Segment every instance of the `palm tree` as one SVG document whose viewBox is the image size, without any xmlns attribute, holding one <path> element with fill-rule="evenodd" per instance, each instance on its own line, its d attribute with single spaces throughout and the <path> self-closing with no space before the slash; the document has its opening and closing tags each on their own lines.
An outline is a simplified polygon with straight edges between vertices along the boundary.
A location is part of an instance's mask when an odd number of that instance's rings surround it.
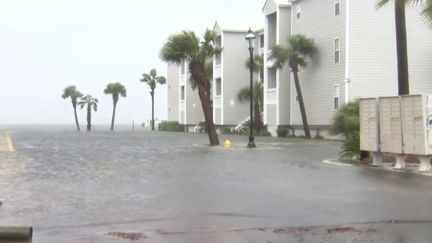
<svg viewBox="0 0 432 243">
<path fill-rule="evenodd" d="M 262 120 L 261 114 L 263 111 L 263 105 L 264 93 L 263 86 L 262 82 L 255 82 L 254 85 L 253 97 L 254 109 L 254 120 L 255 130 L 259 133 L 263 125 Z M 237 94 L 237 100 L 240 102 L 249 102 L 250 100 L 250 87 L 245 87 L 240 90 Z"/>
<path fill-rule="evenodd" d="M 258 73 L 259 75 L 259 81 L 261 81 L 262 82 L 264 78 L 264 59 L 263 55 L 255 55 L 253 60 L 254 64 L 253 66 L 254 72 Z M 249 58 L 248 58 L 246 62 L 246 66 L 249 70 L 251 66 L 251 64 Z"/>
<path fill-rule="evenodd" d="M 77 104 L 77 99 L 83 96 L 83 94 L 77 90 L 75 86 L 72 85 L 67 87 L 63 90 L 62 98 L 65 99 L 66 99 L 70 97 L 74 112 L 75 121 L 76 125 L 78 131 L 80 131 L 80 128 L 78 120 L 76 108 Z"/>
<path fill-rule="evenodd" d="M 85 95 L 87 96 L 82 97 L 80 101 L 79 100 L 78 105 L 80 105 L 80 108 L 83 109 L 86 104 L 87 106 L 87 131 L 91 131 L 91 113 L 92 107 L 96 113 L 97 109 L 98 99 L 95 98 L 90 95 Z"/>
<path fill-rule="evenodd" d="M 398 73 L 398 95 L 404 95 L 409 94 L 409 81 L 408 62 L 407 39 L 405 7 L 406 3 L 418 3 L 423 1 L 421 0 L 395 0 L 395 16 L 396 38 L 397 53 Z M 423 11 L 423 14 L 426 18 L 430 25 L 432 22 L 432 0 L 427 0 L 426 5 Z M 390 2 L 390 0 L 379 0 L 377 7 L 380 8 Z"/>
<path fill-rule="evenodd" d="M 150 92 L 152 101 L 152 128 L 153 132 L 155 130 L 154 113 L 154 91 L 158 83 L 162 85 L 166 83 L 166 78 L 163 76 L 158 76 L 157 73 L 156 69 L 152 69 L 148 74 L 144 74 L 142 75 L 143 77 L 140 81 L 148 84 L 151 90 Z"/>
<path fill-rule="evenodd" d="M 119 100 L 119 96 L 126 97 L 126 90 L 124 86 L 120 83 L 116 82 L 118 83 L 109 83 L 105 89 L 104 88 L 104 93 L 107 94 L 112 94 L 113 102 L 113 107 L 111 125 L 111 129 L 109 130 L 113 131 L 114 129 L 114 125 L 116 109 L 118 100 Z"/>
<path fill-rule="evenodd" d="M 427 0 L 427 3 L 426 1 L 425 6 L 423 12 L 422 12 L 425 17 L 427 22 L 430 25 L 428 26 L 432 26 L 432 0 Z"/>
<path fill-rule="evenodd" d="M 292 73 L 293 73 L 295 85 L 303 123 L 303 128 L 305 132 L 305 138 L 311 138 L 310 131 L 305 108 L 301 89 L 298 74 L 300 68 L 303 67 L 303 68 L 307 66 L 306 58 L 312 58 L 315 53 L 316 53 L 317 49 L 313 39 L 308 38 L 300 34 L 289 37 L 288 42 L 289 46 L 286 48 L 277 45 L 272 48 L 272 54 L 270 58 L 274 58 L 275 64 L 278 68 L 282 68 L 287 61 Z"/>
<path fill-rule="evenodd" d="M 197 87 L 205 119 L 206 126 L 210 142 L 210 145 L 219 145 L 219 140 L 213 120 L 213 114 L 209 90 L 210 86 L 209 74 L 206 73 L 205 66 L 208 59 L 213 58 L 214 55 L 220 53 L 222 49 L 213 45 L 216 34 L 207 28 L 202 41 L 196 35 L 193 31 L 184 31 L 180 33 L 171 35 L 163 46 L 160 53 L 161 59 L 165 61 L 179 64 L 186 60 L 189 63 L 188 68 L 191 75 L 192 88 L 196 89 Z"/>
</svg>

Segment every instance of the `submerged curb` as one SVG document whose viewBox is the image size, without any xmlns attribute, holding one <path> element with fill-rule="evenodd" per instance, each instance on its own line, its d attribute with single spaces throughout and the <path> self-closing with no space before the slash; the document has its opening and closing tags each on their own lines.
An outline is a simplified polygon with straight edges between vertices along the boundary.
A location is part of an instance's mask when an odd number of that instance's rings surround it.
<svg viewBox="0 0 432 243">
<path fill-rule="evenodd" d="M 362 164 L 339 160 L 339 159 L 334 158 L 332 159 L 326 159 L 322 161 L 323 163 L 338 166 L 354 167 L 370 168 L 368 169 L 382 170 L 394 172 L 399 173 L 409 173 L 419 175 L 432 177 L 432 171 L 430 172 L 422 172 L 417 170 L 418 166 L 407 165 L 407 169 L 395 169 L 393 165 L 393 163 L 385 163 L 381 166 L 365 165 Z"/>
</svg>

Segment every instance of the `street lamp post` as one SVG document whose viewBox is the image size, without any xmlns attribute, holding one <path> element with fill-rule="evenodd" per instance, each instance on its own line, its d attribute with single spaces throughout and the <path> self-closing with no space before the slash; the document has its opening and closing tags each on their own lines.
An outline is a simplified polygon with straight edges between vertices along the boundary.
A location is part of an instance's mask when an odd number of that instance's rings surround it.
<svg viewBox="0 0 432 243">
<path fill-rule="evenodd" d="M 250 148 L 255 148 L 256 146 L 255 141 L 254 143 L 253 124 L 254 120 L 253 119 L 253 68 L 254 70 L 253 52 L 254 50 L 253 43 L 256 37 L 255 36 L 251 29 L 249 29 L 248 33 L 245 39 L 247 40 L 249 45 L 250 61 L 250 122 L 249 120 L 250 130 L 249 141 L 247 147 Z"/>
</svg>

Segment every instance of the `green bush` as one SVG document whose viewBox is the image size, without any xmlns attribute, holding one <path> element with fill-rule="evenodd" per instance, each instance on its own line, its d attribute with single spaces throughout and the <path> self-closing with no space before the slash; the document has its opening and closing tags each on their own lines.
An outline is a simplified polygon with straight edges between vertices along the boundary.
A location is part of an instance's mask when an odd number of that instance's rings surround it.
<svg viewBox="0 0 432 243">
<path fill-rule="evenodd" d="M 178 132 L 183 132 L 184 130 L 184 125 L 179 124 L 179 122 L 173 121 L 162 121 L 158 126 L 158 130 L 161 131 Z"/>
<path fill-rule="evenodd" d="M 271 136 L 271 133 L 269 131 L 265 130 L 261 130 L 260 132 L 255 135 L 260 136 L 267 137 Z"/>
<path fill-rule="evenodd" d="M 280 137 L 287 137 L 288 133 L 288 129 L 284 127 L 278 127 L 276 133 L 277 131 L 277 136 Z"/>
<path fill-rule="evenodd" d="M 355 101 L 346 104 L 340 108 L 333 120 L 333 123 L 329 133 L 336 135 L 342 134 L 345 138 L 343 146 L 341 147 L 340 156 L 341 159 L 354 160 L 359 159 L 362 152 L 360 149 L 360 129 L 359 106 L 359 101 Z"/>
<path fill-rule="evenodd" d="M 233 134 L 233 130 L 232 132 L 231 128 L 224 128 L 222 132 L 224 134 L 228 135 Z"/>
</svg>

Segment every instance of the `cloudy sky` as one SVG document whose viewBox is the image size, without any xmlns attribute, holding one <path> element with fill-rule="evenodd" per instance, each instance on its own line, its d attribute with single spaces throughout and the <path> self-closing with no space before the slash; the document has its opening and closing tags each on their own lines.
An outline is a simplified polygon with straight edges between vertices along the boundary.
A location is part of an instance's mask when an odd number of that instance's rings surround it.
<svg viewBox="0 0 432 243">
<path fill-rule="evenodd" d="M 124 83 L 128 92 L 128 98 L 119 101 L 117 117 L 117 123 L 130 123 L 133 118 L 137 121 L 143 121 L 151 118 L 149 91 L 146 84 L 138 82 L 142 73 L 147 72 L 152 68 L 156 68 L 160 74 L 166 75 L 166 64 L 159 59 L 159 50 L 169 35 L 187 29 L 202 34 L 206 28 L 212 28 L 216 20 L 221 22 L 224 27 L 233 28 L 263 27 L 263 19 L 261 10 L 266 0 L 184 0 L 180 1 L 168 0 L 46 0 L 0 0 L 0 124 L 66 124 L 73 123 L 73 114 L 70 102 L 61 99 L 61 92 L 64 87 L 72 84 L 85 94 L 91 94 L 100 100 L 99 110 L 93 117 L 94 123 L 109 124 L 112 106 L 112 98 L 104 95 L 103 90 L 107 83 L 114 81 Z M 156 116 L 160 119 L 166 118 L 166 87 L 161 87 L 156 90 Z M 85 111 L 79 111 L 80 121 L 85 122 Z"/>
</svg>

